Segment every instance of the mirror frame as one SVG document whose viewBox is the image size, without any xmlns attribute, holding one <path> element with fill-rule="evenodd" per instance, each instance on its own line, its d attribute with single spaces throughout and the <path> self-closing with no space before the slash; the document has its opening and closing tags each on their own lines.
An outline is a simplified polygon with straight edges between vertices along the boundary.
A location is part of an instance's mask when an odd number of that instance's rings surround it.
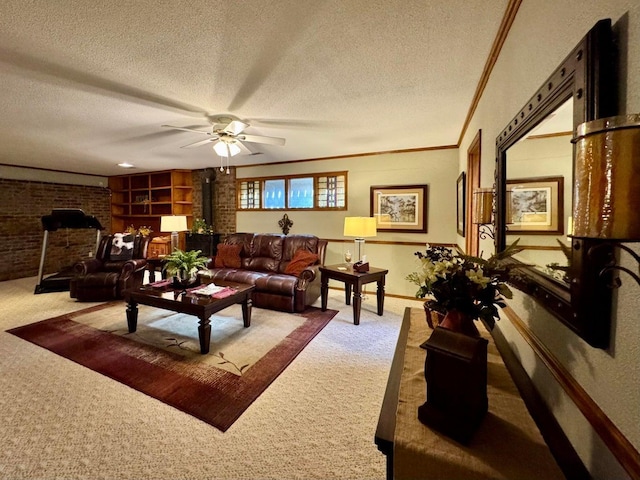
<svg viewBox="0 0 640 480">
<path fill-rule="evenodd" d="M 573 132 L 580 123 L 616 114 L 615 75 L 611 20 L 605 19 L 599 21 L 578 44 L 504 129 L 496 139 L 496 179 L 495 244 L 497 253 L 506 248 L 506 196 L 507 150 L 567 100 L 573 97 Z M 591 345 L 598 348 L 609 347 L 611 307 L 611 290 L 597 280 L 600 271 L 584 253 L 588 250 L 586 240 L 572 239 L 572 252 L 569 260 L 571 284 L 567 286 L 542 273 L 530 268 L 518 269 L 523 278 L 513 282 L 518 289 L 528 294 L 577 334 Z M 572 159 L 575 173 L 575 145 Z"/>
</svg>

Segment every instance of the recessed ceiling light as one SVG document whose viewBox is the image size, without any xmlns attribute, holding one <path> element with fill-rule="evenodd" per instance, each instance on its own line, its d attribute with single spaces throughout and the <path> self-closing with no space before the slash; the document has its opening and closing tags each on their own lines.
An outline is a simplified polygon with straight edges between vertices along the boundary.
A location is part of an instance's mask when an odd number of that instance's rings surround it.
<svg viewBox="0 0 640 480">
<path fill-rule="evenodd" d="M 116 165 L 123 168 L 134 168 L 134 165 L 127 163 L 120 163 Z"/>
</svg>

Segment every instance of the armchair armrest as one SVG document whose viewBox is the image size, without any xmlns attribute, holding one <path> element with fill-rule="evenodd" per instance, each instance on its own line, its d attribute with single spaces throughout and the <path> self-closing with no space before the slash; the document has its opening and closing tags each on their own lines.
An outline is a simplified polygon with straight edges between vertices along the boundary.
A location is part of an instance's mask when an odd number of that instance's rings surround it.
<svg viewBox="0 0 640 480">
<path fill-rule="evenodd" d="M 121 279 L 125 280 L 127 279 L 136 272 L 140 271 L 146 267 L 147 263 L 146 259 L 132 259 L 126 261 L 122 266 L 120 275 Z"/>
<path fill-rule="evenodd" d="M 138 271 L 142 269 L 146 268 L 147 264 L 148 263 L 146 259 L 142 258 L 143 259 L 132 259 L 127 261 L 127 264 L 131 262 L 133 265 L 133 271 Z"/>
<path fill-rule="evenodd" d="M 103 262 L 95 258 L 91 259 L 85 260 L 75 263 L 73 268 L 75 275 L 84 275 L 98 271 L 102 269 Z"/>
</svg>

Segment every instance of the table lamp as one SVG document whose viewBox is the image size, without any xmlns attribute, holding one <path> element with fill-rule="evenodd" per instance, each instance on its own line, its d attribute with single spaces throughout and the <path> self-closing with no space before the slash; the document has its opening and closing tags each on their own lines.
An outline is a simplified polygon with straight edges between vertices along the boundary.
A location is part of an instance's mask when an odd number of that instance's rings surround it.
<svg viewBox="0 0 640 480">
<path fill-rule="evenodd" d="M 187 224 L 187 220 L 186 216 L 176 215 L 169 216 L 162 216 L 160 228 L 161 232 L 171 232 L 171 252 L 175 251 L 178 247 L 178 232 L 188 230 Z"/>
<path fill-rule="evenodd" d="M 377 235 L 376 220 L 374 217 L 345 217 L 344 226 L 344 236 L 355 237 L 355 248 L 357 261 L 362 261 L 362 254 L 364 250 L 365 237 L 373 237 Z"/>
</svg>

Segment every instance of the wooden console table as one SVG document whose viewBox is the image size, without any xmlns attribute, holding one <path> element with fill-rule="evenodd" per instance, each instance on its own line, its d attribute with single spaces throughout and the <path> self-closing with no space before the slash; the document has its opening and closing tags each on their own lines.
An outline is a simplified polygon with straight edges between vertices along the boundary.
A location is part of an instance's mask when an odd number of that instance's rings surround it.
<svg viewBox="0 0 640 480">
<path fill-rule="evenodd" d="M 489 411 L 469 444 L 464 446 L 420 423 L 417 417 L 417 408 L 426 401 L 426 383 L 424 377 L 425 350 L 418 346 L 430 336 L 432 331 L 427 325 L 424 310 L 407 308 L 403 321 L 375 436 L 375 442 L 381 452 L 387 456 L 387 480 L 460 478 L 469 479 L 558 479 L 565 478 L 522 400 L 489 333 L 479 325 L 482 335 L 489 340 L 488 353 L 488 384 Z"/>
</svg>

